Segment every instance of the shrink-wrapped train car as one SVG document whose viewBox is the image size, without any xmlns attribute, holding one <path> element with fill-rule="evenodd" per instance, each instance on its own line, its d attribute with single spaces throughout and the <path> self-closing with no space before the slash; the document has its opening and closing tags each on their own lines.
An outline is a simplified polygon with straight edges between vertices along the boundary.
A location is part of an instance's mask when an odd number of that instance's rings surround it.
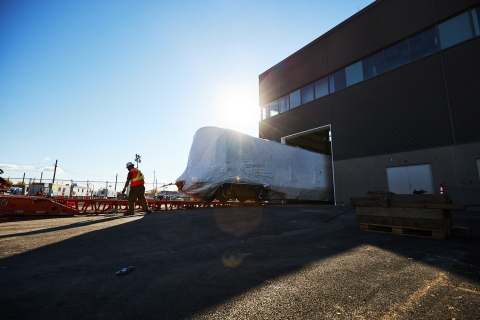
<svg viewBox="0 0 480 320">
<path fill-rule="evenodd" d="M 321 154 L 267 140 L 256 138 L 236 131 L 214 127 L 203 127 L 198 130 L 194 136 L 186 168 L 183 174 L 175 181 L 180 193 L 205 201 L 211 201 L 215 200 L 224 201 L 232 200 L 245 201 L 249 200 L 256 201 L 286 200 L 305 201 L 333 201 L 332 162 L 331 156 Z"/>
</svg>

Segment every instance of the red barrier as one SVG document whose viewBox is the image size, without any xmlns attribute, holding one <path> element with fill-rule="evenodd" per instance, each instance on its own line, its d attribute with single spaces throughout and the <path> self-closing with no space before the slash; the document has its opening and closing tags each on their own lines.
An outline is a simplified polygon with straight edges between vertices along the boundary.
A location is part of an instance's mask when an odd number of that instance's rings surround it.
<svg viewBox="0 0 480 320">
<path fill-rule="evenodd" d="M 117 213 L 127 211 L 128 209 L 128 200 L 107 199 L 48 198 L 36 196 L 8 196 L 0 196 L 0 216 L 44 216 L 67 215 L 71 216 L 81 214 Z M 203 208 L 229 207 L 250 206 L 258 206 L 263 204 L 256 202 L 211 202 L 181 201 L 147 200 L 149 209 L 153 211 L 160 211 L 190 209 Z M 135 209 L 142 209 L 138 201 L 135 205 Z"/>
<path fill-rule="evenodd" d="M 27 216 L 38 216 L 51 215 L 55 216 L 60 215 L 64 216 L 67 215 L 74 215 L 78 212 L 73 208 L 44 197 L 33 196 L 13 196 L 7 195 L 5 196 L 0 196 L 0 215 Z"/>
</svg>

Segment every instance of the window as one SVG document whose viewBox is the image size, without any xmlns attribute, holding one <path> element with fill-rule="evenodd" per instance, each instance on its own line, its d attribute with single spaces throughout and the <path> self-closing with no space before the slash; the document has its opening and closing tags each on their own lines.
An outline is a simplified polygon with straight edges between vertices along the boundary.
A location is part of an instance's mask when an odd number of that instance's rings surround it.
<svg viewBox="0 0 480 320">
<path fill-rule="evenodd" d="M 279 99 L 279 112 L 281 113 L 286 111 L 289 110 L 289 96 L 287 95 Z"/>
<path fill-rule="evenodd" d="M 480 7 L 478 7 L 472 10 L 473 23 L 474 23 L 475 34 L 478 36 L 480 35 Z"/>
<path fill-rule="evenodd" d="M 58 187 L 58 191 L 61 191 L 61 187 Z"/>
<path fill-rule="evenodd" d="M 344 88 L 345 88 L 345 70 L 343 69 L 329 76 L 330 89 L 330 93 L 332 93 L 340 90 Z"/>
<path fill-rule="evenodd" d="M 315 91 L 315 99 L 317 99 L 324 96 L 328 94 L 328 78 L 326 77 L 322 79 L 321 79 L 314 83 Z"/>
<path fill-rule="evenodd" d="M 438 41 L 435 27 L 432 28 L 410 38 L 409 41 L 410 52 L 411 56 L 411 60 L 414 61 L 429 55 L 438 51 Z"/>
<path fill-rule="evenodd" d="M 386 70 L 388 71 L 404 65 L 410 61 L 408 47 L 407 40 L 405 40 L 384 50 L 385 52 Z"/>
<path fill-rule="evenodd" d="M 264 120 L 268 118 L 269 118 L 269 107 L 270 106 L 266 105 L 261 108 L 261 119 Z"/>
<path fill-rule="evenodd" d="M 338 71 L 266 105 L 261 108 L 261 116 L 262 120 L 297 107 L 360 82 L 382 74 L 386 72 L 435 53 L 439 51 L 480 35 L 480 6 L 477 7 L 454 17 L 446 21 L 387 48 L 349 66 L 344 69 Z"/>
<path fill-rule="evenodd" d="M 371 56 L 366 58 L 363 60 L 364 68 L 365 79 L 368 79 L 376 76 L 381 74 L 385 72 L 385 65 L 384 52 L 382 51 Z"/>
<path fill-rule="evenodd" d="M 301 89 L 301 103 L 304 104 L 314 100 L 314 84 L 311 84 L 306 86 Z"/>
<path fill-rule="evenodd" d="M 297 91 L 290 93 L 289 98 L 290 102 L 290 109 L 292 109 L 301 105 L 301 95 L 300 90 L 297 90 Z"/>
<path fill-rule="evenodd" d="M 362 61 L 358 61 L 358 62 L 349 66 L 345 68 L 346 82 L 346 86 L 350 86 L 356 83 L 360 82 L 364 80 L 363 75 L 363 70 Z"/>
<path fill-rule="evenodd" d="M 278 110 L 279 110 L 278 107 L 278 100 L 276 100 L 271 102 L 270 102 L 269 106 L 270 112 L 270 117 L 277 115 L 279 113 Z"/>
<path fill-rule="evenodd" d="M 469 12 L 465 12 L 443 23 L 438 25 L 440 40 L 441 48 L 443 49 L 449 47 L 473 37 L 473 34 L 470 22 Z"/>
</svg>

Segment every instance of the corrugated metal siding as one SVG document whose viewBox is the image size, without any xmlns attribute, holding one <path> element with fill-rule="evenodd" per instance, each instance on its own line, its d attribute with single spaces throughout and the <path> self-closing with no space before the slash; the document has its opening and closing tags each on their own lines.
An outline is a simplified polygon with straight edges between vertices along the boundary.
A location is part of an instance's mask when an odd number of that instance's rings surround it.
<svg viewBox="0 0 480 320">
<path fill-rule="evenodd" d="M 450 16 L 455 13 L 462 11 L 476 4 L 480 4 L 480 1 L 476 0 L 434 0 L 434 5 L 437 22 L 438 21 L 442 20 Z"/>
<path fill-rule="evenodd" d="M 431 0 L 384 0 L 377 3 L 366 11 L 332 32 L 326 37 L 318 39 L 314 42 L 263 74 L 259 78 L 259 96 L 260 106 L 265 104 L 322 77 L 328 73 L 343 67 L 409 35 L 434 23 L 434 16 Z M 328 53 L 328 67 L 327 64 L 327 51 Z"/>
<path fill-rule="evenodd" d="M 334 158 L 338 160 L 419 149 L 452 144 L 453 139 L 444 83 L 440 55 L 436 54 L 430 57 L 423 59 L 331 95 L 332 138 Z"/>
<path fill-rule="evenodd" d="M 259 100 L 260 106 L 264 105 L 277 98 L 280 97 L 278 81 L 282 78 L 283 74 L 282 72 L 282 68 L 277 67 L 272 69 L 268 72 L 263 74 L 259 77 Z"/>
<path fill-rule="evenodd" d="M 322 39 L 310 47 L 309 50 L 306 50 L 286 61 L 282 67 L 284 68 L 286 77 L 279 79 L 280 95 L 282 96 L 318 79 L 318 78 L 327 74 L 328 73 L 327 66 L 326 40 Z"/>
<path fill-rule="evenodd" d="M 327 66 L 326 43 L 325 38 L 310 46 L 307 50 L 302 51 L 288 59 L 283 61 L 274 68 L 260 77 L 260 104 L 262 105 L 293 91 L 315 80 L 323 75 L 327 74 Z"/>
<path fill-rule="evenodd" d="M 464 143 L 480 141 L 480 42 L 480 37 L 472 40 L 444 51 L 443 54 L 448 92 L 454 127 L 456 143 Z"/>
<path fill-rule="evenodd" d="M 296 108 L 275 116 L 259 123 L 259 137 L 280 142 L 282 137 L 326 125 L 330 124 L 329 107 L 328 97 L 323 97 L 307 104 Z"/>
<path fill-rule="evenodd" d="M 477 55 L 480 50 L 480 37 L 420 60 L 313 102 L 260 122 L 260 137 L 277 141 L 284 136 L 332 123 L 333 155 L 338 160 L 450 145 L 454 143 L 452 128 L 452 120 L 457 144 L 480 141 L 480 60 Z M 402 38 L 434 23 L 432 3 L 434 2 L 438 21 L 480 2 L 467 0 L 454 1 L 444 0 L 383 0 L 328 35 L 328 49 L 333 57 L 329 58 L 330 68 L 342 67 L 365 55 L 365 51 L 374 51 L 390 43 L 392 39 Z M 324 42 L 320 41 L 288 59 L 260 77 L 260 95 L 262 104 L 284 95 L 326 74 Z M 443 72 L 440 58 L 443 57 L 450 107 L 449 111 Z M 329 101 L 331 102 L 331 122 L 328 115 Z"/>
<path fill-rule="evenodd" d="M 353 20 L 337 29 L 327 36 L 328 64 L 329 72 L 334 71 L 358 60 L 376 51 L 381 48 L 408 36 L 417 31 L 434 24 L 434 16 L 431 0 L 386 0 L 381 2 Z"/>
</svg>

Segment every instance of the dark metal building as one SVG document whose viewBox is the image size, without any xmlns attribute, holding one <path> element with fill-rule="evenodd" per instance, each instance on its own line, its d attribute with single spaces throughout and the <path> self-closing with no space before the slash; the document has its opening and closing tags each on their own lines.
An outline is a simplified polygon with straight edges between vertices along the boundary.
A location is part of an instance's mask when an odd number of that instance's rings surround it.
<svg viewBox="0 0 480 320">
<path fill-rule="evenodd" d="M 389 191 L 397 193 L 410 193 L 421 190 L 437 194 L 444 190 L 455 202 L 476 205 L 480 203 L 480 0 L 378 0 L 260 75 L 259 86 L 262 119 L 259 125 L 259 137 L 333 155 L 333 177 L 336 203 L 343 203 L 353 196 L 362 196 L 369 192 Z"/>
</svg>

